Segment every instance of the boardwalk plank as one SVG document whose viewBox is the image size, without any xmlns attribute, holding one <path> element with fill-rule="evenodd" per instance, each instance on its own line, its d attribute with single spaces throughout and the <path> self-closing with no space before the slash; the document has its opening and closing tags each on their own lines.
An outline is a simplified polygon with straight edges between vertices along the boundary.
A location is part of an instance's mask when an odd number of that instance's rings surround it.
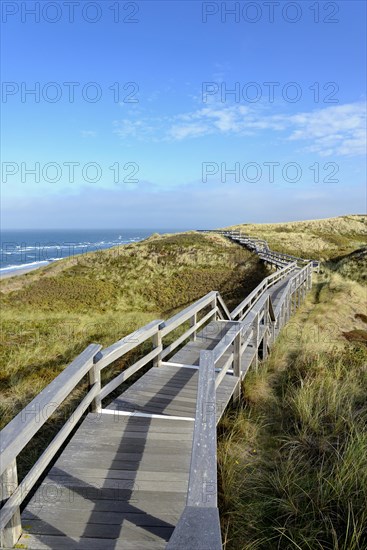
<svg viewBox="0 0 367 550">
<path fill-rule="evenodd" d="M 112 525 L 119 525 L 126 521 L 140 526 L 149 525 L 165 527 L 176 524 L 180 514 L 161 514 L 159 518 L 147 513 L 137 513 L 100 511 L 96 514 L 84 509 L 78 512 L 77 518 L 80 523 L 90 523 Z M 54 522 L 57 518 L 58 513 L 57 509 L 53 508 L 43 512 L 43 517 L 46 522 Z M 63 519 L 66 521 L 75 522 L 76 519 L 75 510 L 70 509 L 63 511 Z M 24 521 L 35 520 L 39 520 L 38 515 L 30 511 L 25 511 L 23 515 Z"/>
<path fill-rule="evenodd" d="M 113 494 L 113 490 L 121 491 L 121 495 L 133 490 L 145 491 L 176 492 L 187 492 L 187 481 L 174 481 L 165 479 L 165 473 L 162 472 L 161 478 L 156 480 L 132 479 L 116 479 L 94 478 L 88 478 L 88 480 L 82 480 L 71 475 L 55 476 L 50 475 L 45 478 L 45 483 L 52 487 L 54 492 L 65 489 L 76 489 L 87 490 L 102 489 L 108 494 Z"/>
<path fill-rule="evenodd" d="M 35 495 L 27 506 L 26 511 L 31 512 L 42 518 L 43 513 L 47 514 L 51 509 L 62 514 L 69 510 L 84 511 L 97 515 L 101 512 L 138 513 L 147 513 L 157 517 L 164 515 L 175 513 L 181 513 L 185 507 L 186 497 L 181 493 L 169 492 L 163 493 L 158 491 L 154 493 L 150 492 L 140 491 L 132 492 L 128 498 L 122 499 L 89 499 L 86 493 L 83 494 L 77 491 L 59 492 L 54 498 L 40 499 L 40 495 Z"/>
<path fill-rule="evenodd" d="M 63 516 L 54 517 L 54 522 L 57 527 L 46 521 L 29 519 L 25 527 L 29 534 L 38 535 L 58 535 L 62 534 L 68 537 L 84 537 L 93 538 L 116 539 L 120 538 L 128 540 L 134 538 L 145 540 L 161 540 L 168 541 L 174 527 L 173 525 L 135 525 L 129 521 L 123 520 L 122 524 L 81 523 L 74 521 L 64 520 Z"/>
<path fill-rule="evenodd" d="M 133 479 L 137 481 L 142 480 L 158 480 L 162 479 L 162 473 L 164 472 L 164 477 L 165 481 L 187 481 L 187 472 L 174 472 L 158 471 L 139 470 L 136 472 L 129 470 L 116 470 L 110 469 L 107 471 L 101 468 L 88 468 L 87 470 L 76 466 L 68 465 L 68 473 L 73 476 L 81 480 L 88 482 L 94 478 L 101 479 Z M 63 477 L 63 473 L 60 472 L 52 474 L 52 479 L 56 479 L 59 477 Z"/>
<path fill-rule="evenodd" d="M 40 535 L 36 536 L 32 535 L 23 535 L 19 541 L 19 546 L 23 545 L 29 550 L 146 550 L 159 550 L 165 548 L 167 542 L 160 540 L 161 541 L 151 540 L 139 540 L 138 543 L 133 540 L 128 541 L 119 539 L 87 538 L 83 538 L 75 537 L 71 538 L 63 536 Z"/>
</svg>

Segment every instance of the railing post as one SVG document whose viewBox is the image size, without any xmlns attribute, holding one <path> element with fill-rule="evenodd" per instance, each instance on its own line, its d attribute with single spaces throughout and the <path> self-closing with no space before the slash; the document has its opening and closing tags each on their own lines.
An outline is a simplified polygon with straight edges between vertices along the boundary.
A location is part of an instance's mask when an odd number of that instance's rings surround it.
<svg viewBox="0 0 367 550">
<path fill-rule="evenodd" d="M 16 509 L 12 518 L 6 526 L 0 533 L 0 548 L 12 548 L 17 542 L 20 537 L 22 532 L 20 514 L 19 506 Z M 3 473 L 0 479 L 0 500 L 2 506 L 7 500 L 14 492 L 18 486 L 17 471 L 16 458 Z"/>
<path fill-rule="evenodd" d="M 267 357 L 268 353 L 268 342 L 269 320 L 269 297 L 264 306 L 264 327 L 265 327 L 262 346 L 262 358 L 264 361 Z"/>
<path fill-rule="evenodd" d="M 294 312 L 296 312 L 300 304 L 299 299 L 299 291 L 298 282 L 297 280 L 295 285 L 294 300 Z"/>
<path fill-rule="evenodd" d="M 292 313 L 291 308 L 291 297 L 290 290 L 289 288 L 288 295 L 288 316 L 287 321 L 289 321 L 291 317 Z"/>
<path fill-rule="evenodd" d="M 307 290 L 307 280 L 305 279 L 302 284 L 301 291 L 302 289 L 302 301 L 304 301 L 306 296 Z"/>
<path fill-rule="evenodd" d="M 217 294 L 215 294 L 212 304 L 212 308 L 216 310 L 215 313 L 214 317 L 214 321 L 217 321 L 219 316 L 218 313 L 218 309 Z"/>
<path fill-rule="evenodd" d="M 285 317 L 286 313 L 285 301 L 282 303 L 280 317 L 281 322 L 280 323 L 280 327 L 278 328 L 282 328 L 284 326 L 286 321 Z"/>
<path fill-rule="evenodd" d="M 259 366 L 258 365 L 258 360 L 259 340 L 259 314 L 257 314 L 254 321 L 254 345 L 256 349 L 255 360 L 255 367 Z"/>
<path fill-rule="evenodd" d="M 197 322 L 197 314 L 195 311 L 195 313 L 190 319 L 190 328 L 196 326 Z M 196 341 L 196 330 L 195 330 L 192 335 L 192 337 L 191 337 L 193 341 Z"/>
<path fill-rule="evenodd" d="M 241 363 L 241 330 L 234 340 L 233 363 L 233 372 L 234 376 L 238 377 L 238 383 L 234 392 L 233 397 L 234 402 L 236 402 L 240 399 L 241 395 L 241 380 L 242 376 Z"/>
<path fill-rule="evenodd" d="M 271 321 L 271 343 L 272 345 L 275 341 L 276 337 L 276 333 L 277 319 L 273 320 L 275 321 Z"/>
<path fill-rule="evenodd" d="M 156 333 L 152 336 L 153 346 L 154 349 L 162 345 L 162 337 L 160 327 L 158 327 Z M 156 356 L 153 360 L 153 367 L 160 367 L 161 365 L 162 360 L 161 353 L 160 354 Z"/>
<path fill-rule="evenodd" d="M 283 326 L 284 325 L 287 323 L 288 319 L 288 293 L 285 298 L 284 305 Z"/>
<path fill-rule="evenodd" d="M 285 298 L 285 318 L 284 323 L 286 324 L 288 322 L 289 318 L 289 291 L 288 289 Z"/>
<path fill-rule="evenodd" d="M 312 286 L 312 272 L 313 268 L 311 262 L 308 267 L 308 290 L 311 290 Z"/>
<path fill-rule="evenodd" d="M 297 300 L 296 302 L 297 297 L 297 293 L 296 284 L 295 285 L 295 289 L 290 291 L 291 309 L 291 314 L 294 314 L 295 310 L 296 312 L 297 304 Z"/>
<path fill-rule="evenodd" d="M 93 358 L 93 364 L 89 372 L 89 388 L 96 384 L 98 385 L 99 393 L 92 401 L 90 407 L 90 411 L 94 413 L 100 413 L 102 409 L 102 403 L 100 398 L 101 386 L 101 370 L 98 365 L 99 353 Z"/>
</svg>

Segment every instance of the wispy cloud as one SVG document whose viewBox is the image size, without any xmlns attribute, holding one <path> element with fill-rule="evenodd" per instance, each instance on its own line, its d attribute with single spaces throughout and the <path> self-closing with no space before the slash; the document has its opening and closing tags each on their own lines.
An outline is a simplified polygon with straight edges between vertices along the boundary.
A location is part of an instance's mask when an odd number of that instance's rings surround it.
<svg viewBox="0 0 367 550">
<path fill-rule="evenodd" d="M 304 151 L 317 153 L 321 156 L 329 156 L 333 155 L 350 156 L 364 154 L 366 147 L 366 109 L 363 103 L 355 103 L 326 107 L 321 109 L 293 114 L 272 114 L 261 105 L 255 106 L 212 104 L 194 111 L 163 118 L 151 117 L 142 117 L 115 122 L 115 131 L 121 138 L 134 137 L 138 139 L 161 141 L 167 140 L 174 141 L 184 140 L 217 134 L 227 135 L 250 136 L 263 132 L 271 132 L 278 133 L 283 140 L 303 143 Z"/>
<path fill-rule="evenodd" d="M 228 106 L 220 108 L 211 106 L 188 114 L 179 116 L 177 121 L 173 123 L 168 131 L 168 135 L 174 139 L 182 139 L 216 133 L 244 135 L 252 134 L 263 131 L 283 132 L 288 141 L 302 141 L 306 143 L 305 149 L 323 156 L 338 155 L 357 155 L 364 154 L 366 149 L 366 111 L 364 103 L 354 103 L 329 107 L 309 112 L 305 112 L 293 115 L 273 114 L 268 114 L 261 109 L 242 106 Z"/>
<path fill-rule="evenodd" d="M 328 156 L 332 154 L 345 155 L 361 155 L 365 154 L 366 148 L 366 109 L 364 103 L 349 104 L 334 106 L 309 113 L 301 113 L 292 117 L 290 122 L 294 129 L 288 140 L 312 140 L 313 142 L 307 149 L 310 151 L 319 153 L 322 156 Z"/>
<path fill-rule="evenodd" d="M 162 120 L 155 117 L 148 117 L 138 114 L 131 118 L 126 118 L 119 120 L 115 120 L 113 123 L 114 128 L 113 132 L 121 138 L 135 138 L 140 140 L 157 141 L 163 139 L 160 137 L 163 131 Z"/>
<path fill-rule="evenodd" d="M 82 137 L 85 138 L 93 138 L 97 136 L 97 132 L 96 131 L 88 130 L 82 130 L 81 133 Z"/>
</svg>

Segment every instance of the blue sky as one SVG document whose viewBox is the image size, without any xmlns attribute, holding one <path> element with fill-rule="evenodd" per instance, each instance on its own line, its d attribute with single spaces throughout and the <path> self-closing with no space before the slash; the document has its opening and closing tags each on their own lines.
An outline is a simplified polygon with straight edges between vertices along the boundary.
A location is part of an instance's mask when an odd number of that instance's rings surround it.
<svg viewBox="0 0 367 550">
<path fill-rule="evenodd" d="M 117 2 L 106 0 L 99 2 L 74 2 L 72 23 L 70 2 L 2 2 L 3 87 L 2 92 L 2 207 L 4 228 L 123 227 L 214 227 L 233 223 L 293 220 L 363 212 L 365 208 L 366 179 L 365 154 L 365 3 L 361 1 L 335 2 L 274 2 L 272 21 L 268 2 L 222 2 L 174 1 Z M 36 16 L 26 12 L 33 7 Z"/>
</svg>

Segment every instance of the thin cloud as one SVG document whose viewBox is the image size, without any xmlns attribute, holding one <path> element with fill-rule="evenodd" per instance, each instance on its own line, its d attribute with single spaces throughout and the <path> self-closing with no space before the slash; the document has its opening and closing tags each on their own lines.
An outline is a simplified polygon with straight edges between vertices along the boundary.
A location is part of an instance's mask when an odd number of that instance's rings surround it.
<svg viewBox="0 0 367 550">
<path fill-rule="evenodd" d="M 366 109 L 362 102 L 327 107 L 313 111 L 294 114 L 268 114 L 264 108 L 236 105 L 211 105 L 194 111 L 160 119 L 156 117 L 145 117 L 133 119 L 124 119 L 115 123 L 115 132 L 122 138 L 133 137 L 139 139 L 159 141 L 179 141 L 213 135 L 225 135 L 250 136 L 264 131 L 279 133 L 283 139 L 292 142 L 304 142 L 303 151 L 316 153 L 321 156 L 339 155 L 344 156 L 354 156 L 364 154 L 366 149 Z"/>
<path fill-rule="evenodd" d="M 82 137 L 85 138 L 93 138 L 97 136 L 97 132 L 96 131 L 88 130 L 82 130 L 81 133 Z"/>
<path fill-rule="evenodd" d="M 356 103 L 334 106 L 309 113 L 302 113 L 291 117 L 290 124 L 296 126 L 288 140 L 313 140 L 313 144 L 307 148 L 310 151 L 318 153 L 322 156 L 328 156 L 335 154 L 344 156 L 359 155 L 365 154 L 366 148 L 366 111 L 364 103 Z"/>
</svg>

